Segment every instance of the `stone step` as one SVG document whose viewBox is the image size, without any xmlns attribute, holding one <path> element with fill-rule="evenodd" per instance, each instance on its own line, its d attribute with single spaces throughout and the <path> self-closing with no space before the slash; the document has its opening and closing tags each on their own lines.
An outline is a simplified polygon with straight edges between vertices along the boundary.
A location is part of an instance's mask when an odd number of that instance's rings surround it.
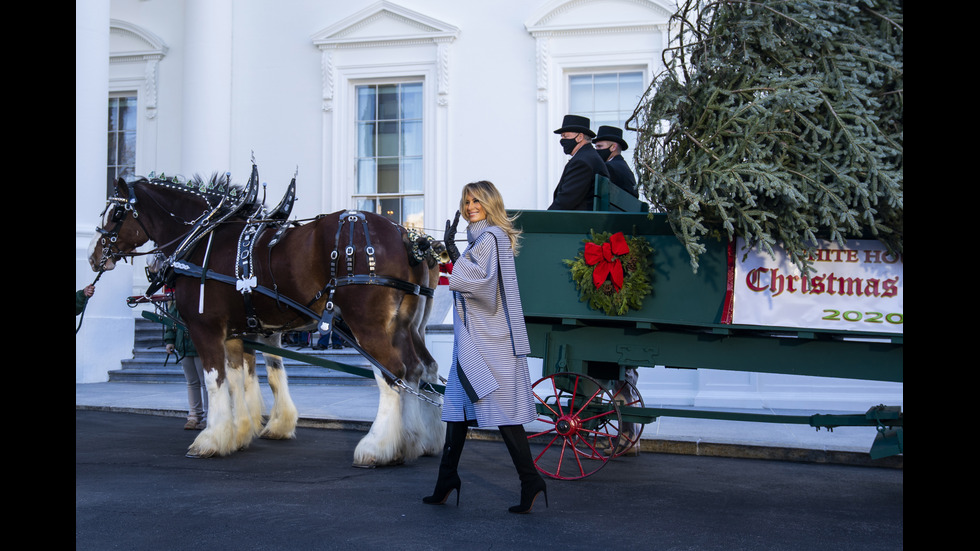
<svg viewBox="0 0 980 551">
<path fill-rule="evenodd" d="M 109 382 L 180 382 L 185 380 L 181 366 L 175 360 L 175 355 L 167 355 L 163 341 L 163 333 L 160 325 L 145 319 L 138 319 L 136 323 L 133 358 L 121 361 L 121 369 L 109 371 Z M 318 366 L 284 357 L 283 362 L 290 384 L 374 385 L 376 381 L 372 378 Z M 315 358 L 324 359 L 361 368 L 370 369 L 371 363 L 352 348 L 316 350 L 307 345 L 287 344 L 283 348 Z M 258 354 L 256 360 L 256 370 L 262 383 L 267 383 L 266 368 L 263 354 Z"/>
</svg>

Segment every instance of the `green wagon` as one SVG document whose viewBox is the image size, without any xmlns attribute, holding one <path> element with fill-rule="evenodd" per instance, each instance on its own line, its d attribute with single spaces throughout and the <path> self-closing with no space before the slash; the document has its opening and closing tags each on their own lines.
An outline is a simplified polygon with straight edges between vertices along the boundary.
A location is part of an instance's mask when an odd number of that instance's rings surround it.
<svg viewBox="0 0 980 551">
<path fill-rule="evenodd" d="M 893 328 L 888 332 L 732 324 L 725 316 L 730 302 L 730 270 L 733 254 L 728 242 L 714 241 L 701 256 L 697 274 L 692 270 L 688 253 L 673 233 L 664 215 L 624 212 L 523 211 L 515 222 L 523 233 L 522 248 L 517 259 L 517 273 L 533 357 L 542 358 L 542 378 L 534 384 L 539 420 L 549 428 L 530 436 L 544 447 L 536 459 L 539 470 L 557 479 L 585 478 L 637 443 L 642 426 L 662 416 L 674 416 L 807 424 L 815 427 L 876 426 L 879 434 L 871 448 L 872 459 L 902 453 L 902 408 L 875 404 L 865 414 L 795 417 L 646 407 L 625 374 L 638 366 L 725 370 L 903 382 L 903 334 Z M 631 239 L 642 238 L 650 246 L 650 292 L 642 299 L 642 306 L 611 314 L 584 301 L 569 267 L 591 236 L 621 233 Z M 597 185 L 597 208 L 616 209 L 604 187 Z M 639 426 L 639 430 L 623 431 L 624 426 Z"/>
</svg>

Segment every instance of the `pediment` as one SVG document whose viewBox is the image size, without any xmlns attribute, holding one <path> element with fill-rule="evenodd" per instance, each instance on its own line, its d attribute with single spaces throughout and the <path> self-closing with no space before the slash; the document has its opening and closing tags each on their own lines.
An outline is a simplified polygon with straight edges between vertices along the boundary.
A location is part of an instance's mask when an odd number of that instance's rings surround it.
<svg viewBox="0 0 980 551">
<path fill-rule="evenodd" d="M 110 23 L 109 39 L 110 43 L 110 57 L 117 58 L 135 56 L 162 56 L 167 53 L 168 47 L 161 38 L 141 27 L 124 21 L 112 19 Z"/>
<path fill-rule="evenodd" d="M 527 21 L 525 26 L 529 32 L 562 32 L 569 33 L 593 31 L 599 29 L 610 29 L 642 26 L 647 27 L 667 24 L 673 12 L 666 0 L 552 0 L 542 5 Z"/>
<path fill-rule="evenodd" d="M 313 43 L 318 46 L 367 45 L 375 43 L 421 42 L 455 38 L 459 31 L 455 26 L 407 9 L 387 1 L 381 1 L 313 35 Z"/>
</svg>

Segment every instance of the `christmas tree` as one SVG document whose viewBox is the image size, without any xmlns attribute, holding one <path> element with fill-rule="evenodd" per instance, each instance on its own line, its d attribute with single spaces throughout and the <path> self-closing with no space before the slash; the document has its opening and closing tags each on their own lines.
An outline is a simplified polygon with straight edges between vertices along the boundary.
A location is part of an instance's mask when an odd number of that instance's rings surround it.
<svg viewBox="0 0 980 551">
<path fill-rule="evenodd" d="M 846 238 L 868 237 L 880 240 L 894 253 L 902 254 L 903 209 L 903 1 L 853 0 L 720 1 L 686 0 L 672 18 L 671 46 L 663 52 L 666 70 L 655 78 L 626 126 L 638 134 L 634 160 L 639 182 L 654 209 L 666 213 L 676 235 L 686 246 L 696 272 L 703 239 L 744 237 L 749 245 L 772 254 L 774 246 L 783 247 L 800 269 L 810 269 L 809 255 L 818 237 L 843 243 Z"/>
</svg>

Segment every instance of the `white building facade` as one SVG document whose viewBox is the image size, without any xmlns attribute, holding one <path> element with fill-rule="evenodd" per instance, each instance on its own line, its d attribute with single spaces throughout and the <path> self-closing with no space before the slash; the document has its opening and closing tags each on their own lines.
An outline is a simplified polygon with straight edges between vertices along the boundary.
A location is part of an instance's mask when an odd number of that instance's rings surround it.
<svg viewBox="0 0 980 551">
<path fill-rule="evenodd" d="M 463 184 L 488 179 L 500 188 L 510 209 L 546 209 L 566 159 L 553 132 L 568 112 L 591 117 L 593 129 L 604 123 L 622 127 L 654 76 L 660 71 L 674 2 L 667 0 L 509 0 L 448 2 L 444 0 L 288 0 L 76 0 L 76 290 L 95 279 L 86 258 L 111 177 L 161 174 L 187 176 L 229 172 L 237 183 L 245 183 L 254 156 L 269 204 L 277 202 L 295 174 L 298 199 L 292 216 L 301 219 L 349 208 L 370 209 L 441 238 L 442 227 L 455 210 Z M 834 409 L 864 408 L 868 400 L 901 405 L 902 385 L 710 371 L 676 371 L 654 368 L 641 370 L 641 390 L 647 403 L 744 407 L 800 405 Z M 134 320 L 140 314 L 126 306 L 125 298 L 142 292 L 145 282 L 141 263 L 121 265 L 101 278 L 76 335 L 76 383 L 102 382 L 132 354 Z M 448 373 L 447 343 L 432 343 L 443 371 Z"/>
</svg>

